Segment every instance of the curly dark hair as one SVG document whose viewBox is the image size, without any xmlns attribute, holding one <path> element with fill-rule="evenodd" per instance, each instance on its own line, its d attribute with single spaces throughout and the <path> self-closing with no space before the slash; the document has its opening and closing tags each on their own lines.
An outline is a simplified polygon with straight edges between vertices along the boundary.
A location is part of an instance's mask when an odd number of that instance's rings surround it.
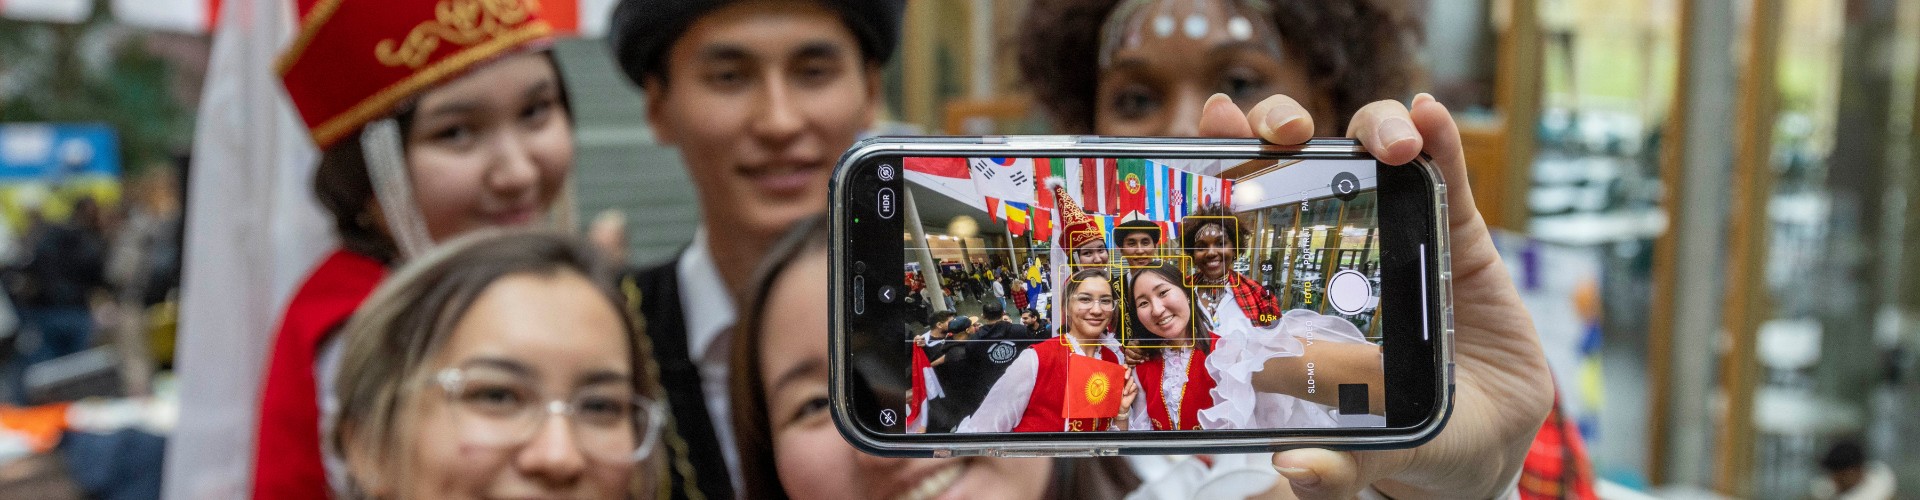
<svg viewBox="0 0 1920 500">
<path fill-rule="evenodd" d="M 1232 238 L 1232 244 L 1236 252 L 1246 251 L 1245 243 L 1251 233 L 1244 223 L 1240 223 L 1237 215 L 1230 213 L 1223 205 L 1211 202 L 1185 217 L 1180 223 L 1181 237 L 1180 247 L 1188 255 L 1194 255 L 1193 246 L 1199 230 L 1207 226 L 1221 226 L 1222 231 Z M 1224 227 L 1222 222 L 1224 217 L 1234 217 L 1236 227 Z"/>
<path fill-rule="evenodd" d="M 1254 0 L 1266 4 L 1288 55 L 1303 59 L 1316 91 L 1323 93 L 1336 116 L 1316 122 L 1342 132 L 1351 115 L 1370 102 L 1403 97 L 1416 67 L 1413 54 L 1421 35 L 1420 25 L 1408 12 L 1404 2 L 1393 0 Z M 1022 78 L 1063 133 L 1093 133 L 1099 71 L 1097 54 L 1101 46 L 1101 31 L 1109 15 L 1122 0 L 1036 0 L 1023 20 L 1018 43 L 1018 62 Z"/>
</svg>

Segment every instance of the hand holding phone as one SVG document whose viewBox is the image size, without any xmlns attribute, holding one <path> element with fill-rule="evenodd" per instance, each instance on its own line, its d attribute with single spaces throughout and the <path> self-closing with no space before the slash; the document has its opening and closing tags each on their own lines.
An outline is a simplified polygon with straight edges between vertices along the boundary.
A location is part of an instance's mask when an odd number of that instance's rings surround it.
<svg viewBox="0 0 1920 500">
<path fill-rule="evenodd" d="M 899 455 L 1185 453 L 1269 450 L 1294 446 L 1402 448 L 1428 440 L 1442 427 L 1449 398 L 1444 186 L 1431 168 L 1384 168 L 1352 141 L 1326 140 L 1288 148 L 1247 140 L 1082 138 L 886 138 L 861 143 L 845 157 L 833 183 L 833 414 L 845 437 L 868 452 Z M 931 292 L 954 280 L 973 290 L 956 301 L 965 315 L 980 311 L 984 326 L 971 338 L 957 339 L 964 361 L 935 368 L 913 364 L 902 348 L 912 336 L 897 304 L 902 270 L 925 276 Z M 1060 333 L 1049 338 L 1006 332 L 1004 295 L 979 292 L 1002 289 L 1011 276 L 1041 275 L 1049 300 L 1015 305 L 1049 317 Z M 903 431 L 921 427 L 874 416 L 903 413 L 931 416 L 923 434 Z M 1150 348 L 1130 371 L 1125 345 Z M 913 386 L 904 402 L 892 388 Z"/>
<path fill-rule="evenodd" d="M 1392 100 L 1369 104 L 1351 118 L 1347 132 L 1384 163 L 1397 166 L 1427 154 L 1449 184 L 1449 233 L 1456 275 L 1457 351 L 1455 419 L 1434 441 L 1410 450 L 1339 452 L 1322 449 L 1297 449 L 1276 454 L 1275 465 L 1292 482 L 1294 493 L 1301 498 L 1352 498 L 1358 490 L 1372 485 L 1395 498 L 1489 498 L 1511 488 L 1532 438 L 1552 403 L 1554 389 L 1532 323 L 1492 243 L 1484 220 L 1474 207 L 1459 131 L 1445 106 L 1423 93 L 1408 106 Z M 1242 120 L 1230 100 L 1210 99 L 1198 127 L 1205 136 L 1258 137 L 1277 144 L 1303 143 L 1314 129 L 1312 115 L 1290 98 L 1276 94 L 1260 103 Z"/>
</svg>

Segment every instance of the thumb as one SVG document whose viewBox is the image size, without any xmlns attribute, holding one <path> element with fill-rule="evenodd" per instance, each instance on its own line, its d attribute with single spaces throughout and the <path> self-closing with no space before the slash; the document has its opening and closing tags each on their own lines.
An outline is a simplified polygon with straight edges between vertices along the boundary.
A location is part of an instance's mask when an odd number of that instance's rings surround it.
<svg viewBox="0 0 1920 500">
<path fill-rule="evenodd" d="M 1350 499 L 1372 482 L 1365 478 L 1360 458 L 1353 453 L 1314 448 L 1305 448 L 1276 453 L 1273 460 L 1276 471 L 1288 480 L 1295 495 L 1301 499 Z"/>
</svg>

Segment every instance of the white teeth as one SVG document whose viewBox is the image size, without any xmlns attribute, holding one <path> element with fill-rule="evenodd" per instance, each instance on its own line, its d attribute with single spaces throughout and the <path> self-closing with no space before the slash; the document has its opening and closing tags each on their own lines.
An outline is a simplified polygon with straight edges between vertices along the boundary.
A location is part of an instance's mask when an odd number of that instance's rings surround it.
<svg viewBox="0 0 1920 500">
<path fill-rule="evenodd" d="M 961 462 L 941 469 L 929 475 L 911 490 L 896 497 L 896 500 L 928 500 L 943 493 L 957 482 L 967 466 L 967 462 Z"/>
</svg>

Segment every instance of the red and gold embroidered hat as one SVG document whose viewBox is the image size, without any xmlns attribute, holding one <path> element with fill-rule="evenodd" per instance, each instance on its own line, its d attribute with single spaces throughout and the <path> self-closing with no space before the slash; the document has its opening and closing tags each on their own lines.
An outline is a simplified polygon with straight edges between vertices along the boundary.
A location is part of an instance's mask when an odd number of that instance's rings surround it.
<svg viewBox="0 0 1920 500">
<path fill-rule="evenodd" d="M 1060 206 L 1062 250 L 1070 251 L 1092 243 L 1105 243 L 1105 234 L 1101 227 L 1088 215 L 1063 187 L 1054 186 L 1056 199 Z"/>
<path fill-rule="evenodd" d="M 300 31 L 276 64 L 285 86 L 317 145 L 324 149 L 373 120 L 386 116 L 400 102 L 498 56 L 550 44 L 553 28 L 539 16 L 539 0 L 298 0 L 301 14 Z"/>
</svg>

